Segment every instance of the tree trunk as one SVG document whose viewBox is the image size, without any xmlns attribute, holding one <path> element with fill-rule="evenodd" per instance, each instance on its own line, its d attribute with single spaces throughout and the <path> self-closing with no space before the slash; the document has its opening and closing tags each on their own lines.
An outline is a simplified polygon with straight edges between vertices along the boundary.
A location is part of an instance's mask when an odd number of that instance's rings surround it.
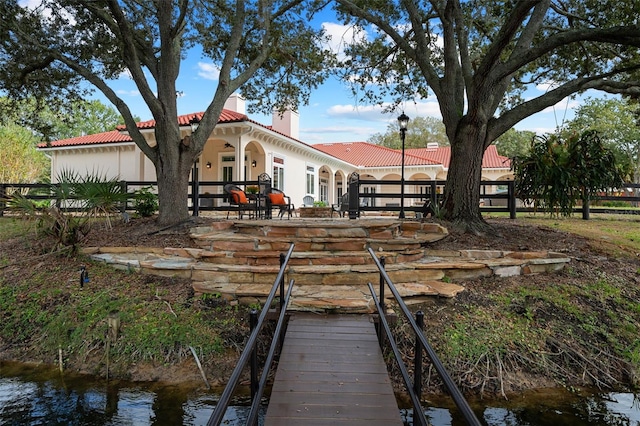
<svg viewBox="0 0 640 426">
<path fill-rule="evenodd" d="M 171 165 L 167 167 L 156 166 L 158 188 L 159 214 L 157 222 L 161 226 L 166 226 L 179 223 L 189 218 L 188 203 L 188 184 L 190 167 L 172 167 Z"/>
<path fill-rule="evenodd" d="M 163 148 L 158 151 L 158 157 L 155 163 L 158 184 L 159 208 L 158 225 L 165 226 L 176 224 L 189 219 L 188 200 L 189 176 L 193 166 L 194 156 L 188 146 L 183 145 L 177 136 L 176 141 L 163 144 Z M 156 128 L 156 137 L 163 137 L 161 130 Z"/>
<path fill-rule="evenodd" d="M 455 138 L 451 143 L 451 156 L 444 194 L 443 206 L 444 218 L 462 227 L 466 232 L 483 233 L 488 229 L 488 225 L 483 219 L 480 212 L 480 187 L 482 167 L 482 162 L 484 151 L 484 134 L 478 127 L 468 123 L 464 124 L 461 123 Z"/>
</svg>

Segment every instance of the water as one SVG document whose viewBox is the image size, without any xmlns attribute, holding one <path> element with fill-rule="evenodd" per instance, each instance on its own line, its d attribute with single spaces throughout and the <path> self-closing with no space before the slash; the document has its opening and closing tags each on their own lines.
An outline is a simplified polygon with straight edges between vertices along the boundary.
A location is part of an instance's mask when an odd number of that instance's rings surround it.
<svg viewBox="0 0 640 426">
<path fill-rule="evenodd" d="M 204 391 L 202 386 L 164 386 L 152 383 L 105 382 L 88 377 L 65 375 L 63 379 L 58 371 L 42 368 L 28 368 L 15 364 L 0 364 L 0 425 L 131 425 L 136 426 L 205 425 L 213 410 L 221 390 Z M 624 426 L 640 426 L 640 401 L 636 395 L 629 393 L 610 393 L 577 395 L 557 390 L 544 390 L 526 394 L 508 401 L 472 401 L 471 405 L 484 424 L 491 426 L 575 426 L 579 425 Z M 433 426 L 456 426 L 465 424 L 455 409 L 443 401 L 432 401 L 425 414 Z M 230 408 L 223 424 L 230 425 L 244 424 L 248 409 L 238 400 L 236 405 Z M 412 419 L 411 410 L 402 410 L 400 415 L 408 422 Z"/>
</svg>

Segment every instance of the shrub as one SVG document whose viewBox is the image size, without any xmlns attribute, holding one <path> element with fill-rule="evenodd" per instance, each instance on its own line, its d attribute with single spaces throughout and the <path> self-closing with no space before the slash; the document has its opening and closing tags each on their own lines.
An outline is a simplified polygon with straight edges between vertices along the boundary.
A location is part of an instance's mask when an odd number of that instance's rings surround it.
<svg viewBox="0 0 640 426">
<path fill-rule="evenodd" d="M 537 137 L 533 140 L 530 152 L 527 156 L 514 159 L 513 166 L 515 177 L 516 196 L 526 202 L 531 202 L 537 207 L 543 207 L 547 212 L 569 216 L 580 199 L 584 204 L 589 202 L 590 194 L 612 188 L 619 187 L 622 183 L 622 176 L 612 151 L 605 148 L 596 131 L 586 131 L 579 135 L 572 135 L 565 139 L 557 135 Z"/>
<path fill-rule="evenodd" d="M 156 194 L 151 191 L 152 187 L 145 187 L 140 189 L 135 192 L 134 201 L 134 208 L 137 215 L 143 217 L 148 217 L 153 215 L 157 211 L 159 206 L 158 202 L 158 198 Z"/>
</svg>

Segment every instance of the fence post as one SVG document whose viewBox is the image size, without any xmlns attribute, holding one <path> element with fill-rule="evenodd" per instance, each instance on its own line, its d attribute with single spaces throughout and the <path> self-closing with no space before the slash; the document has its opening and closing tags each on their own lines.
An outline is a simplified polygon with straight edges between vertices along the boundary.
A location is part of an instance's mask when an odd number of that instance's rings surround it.
<svg viewBox="0 0 640 426">
<path fill-rule="evenodd" d="M 437 191 L 437 181 L 433 179 L 430 183 L 430 187 L 431 195 L 430 193 L 431 198 L 431 202 L 434 209 L 438 206 Z"/>
<path fill-rule="evenodd" d="M 255 345 L 251 353 L 250 361 L 250 365 L 251 373 L 250 371 L 251 400 L 253 401 L 257 392 L 259 384 L 258 381 L 258 373 L 257 350 L 257 345 Z M 253 332 L 257 325 L 258 321 L 258 310 L 252 309 L 250 313 L 250 331 Z"/>
<path fill-rule="evenodd" d="M 1 218 L 4 214 L 4 210 L 6 207 L 6 197 L 7 193 L 5 184 L 0 184 L 0 216 Z"/>
<path fill-rule="evenodd" d="M 414 354 L 414 390 L 419 399 L 422 392 L 422 354 L 423 350 L 420 341 L 419 337 L 416 335 Z M 424 313 L 421 311 L 417 311 L 415 315 L 416 324 L 420 330 L 423 330 L 424 322 Z"/>
<path fill-rule="evenodd" d="M 199 216 L 199 182 L 197 162 L 195 162 L 192 171 L 192 190 L 191 188 L 192 196 L 193 211 L 192 216 Z"/>
<path fill-rule="evenodd" d="M 516 205 L 515 186 L 515 182 L 513 181 L 509 181 L 507 187 L 508 185 L 508 208 L 509 206 L 510 219 L 516 219 Z"/>
<path fill-rule="evenodd" d="M 356 219 L 359 215 L 359 174 L 355 172 L 350 175 L 348 184 L 349 200 L 349 219 Z"/>
<path fill-rule="evenodd" d="M 127 197 L 121 205 L 120 212 L 120 213 L 124 214 L 126 212 L 128 204 L 129 198 Z M 126 181 L 122 180 L 121 179 L 120 184 L 121 190 L 123 194 L 126 194 L 128 190 L 128 186 Z"/>
</svg>

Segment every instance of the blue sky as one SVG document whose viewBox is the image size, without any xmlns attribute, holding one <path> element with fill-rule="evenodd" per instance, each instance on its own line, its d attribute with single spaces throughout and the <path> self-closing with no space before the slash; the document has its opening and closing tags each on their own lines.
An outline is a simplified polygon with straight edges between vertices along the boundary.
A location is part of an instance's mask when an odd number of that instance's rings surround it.
<svg viewBox="0 0 640 426">
<path fill-rule="evenodd" d="M 365 141 L 372 135 L 379 132 L 385 132 L 389 123 L 396 120 L 398 113 L 382 114 L 382 107 L 366 104 L 358 104 L 347 86 L 335 78 L 332 78 L 311 94 L 310 103 L 299 107 L 300 121 L 300 139 L 308 144 L 334 142 Z M 203 111 L 211 100 L 217 84 L 217 70 L 209 60 L 201 57 L 197 50 L 192 50 L 182 64 L 180 76 L 176 85 L 181 94 L 178 100 L 179 114 Z M 574 108 L 579 105 L 581 98 L 571 100 L 565 99 L 554 106 L 523 121 L 515 127 L 519 130 L 530 130 L 538 133 L 551 132 L 565 121 L 572 118 Z M 112 86 L 129 106 L 134 114 L 145 120 L 152 118 L 132 80 L 123 75 L 119 80 L 113 82 Z M 403 106 L 405 112 L 409 117 L 424 116 L 441 117 L 434 97 L 433 99 L 408 99 Z M 349 29 L 333 21 L 331 14 L 327 12 L 318 18 L 317 24 L 322 25 L 332 36 L 336 50 L 341 39 L 353 36 Z M 524 96 L 535 97 L 548 88 L 540 86 L 529 90 Z M 267 125 L 271 123 L 271 116 L 251 115 L 250 118 Z M 96 97 L 106 103 L 105 98 L 96 92 Z"/>
</svg>

